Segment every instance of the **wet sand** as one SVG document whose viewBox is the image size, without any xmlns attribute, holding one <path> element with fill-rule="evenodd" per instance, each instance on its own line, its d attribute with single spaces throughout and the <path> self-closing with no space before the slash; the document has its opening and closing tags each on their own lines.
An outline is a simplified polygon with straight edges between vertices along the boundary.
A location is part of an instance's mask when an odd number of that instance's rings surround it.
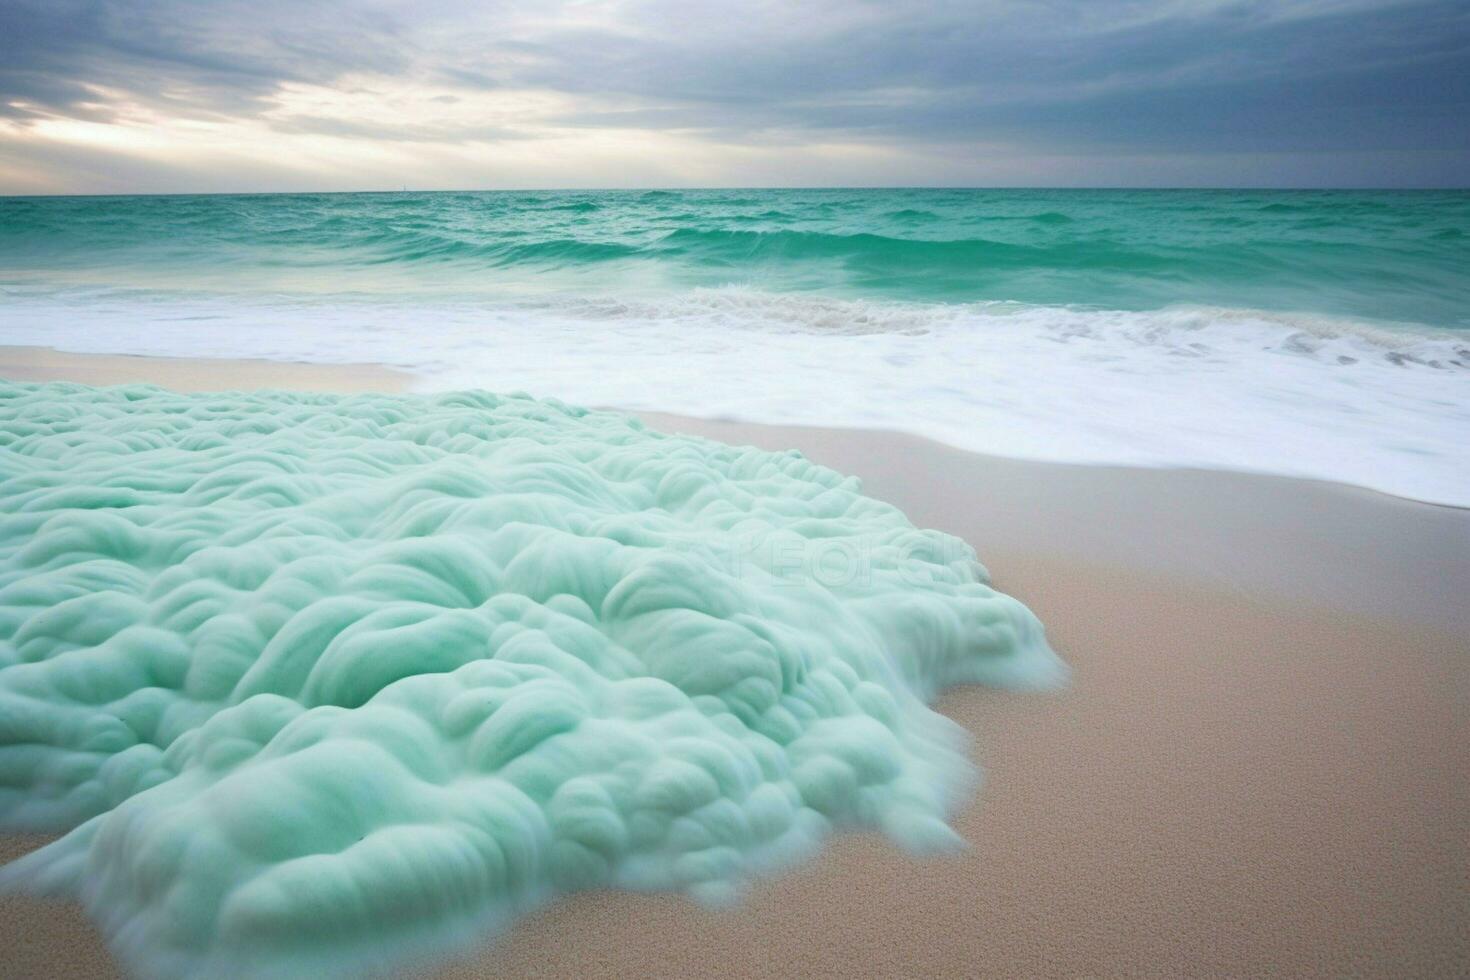
<svg viewBox="0 0 1470 980">
<path fill-rule="evenodd" d="M 798 448 L 817 461 L 863 476 L 868 493 L 901 506 L 915 523 L 956 533 L 976 546 L 1000 587 L 1032 605 L 1075 674 L 1067 691 L 1022 695 L 969 687 L 948 692 L 938 706 L 971 730 L 987 784 L 955 821 L 972 846 L 961 856 L 917 862 L 874 835 L 839 836 L 812 863 L 756 885 L 737 908 L 711 911 L 674 896 L 597 893 L 571 897 L 527 919 L 495 944 L 439 972 L 440 977 L 787 976 L 1446 976 L 1470 974 L 1470 584 L 1470 511 L 1425 505 L 1331 484 L 1231 473 L 1062 466 L 985 458 L 907 436 L 645 416 L 652 426 L 775 448 Z M 298 387 L 325 390 L 401 390 L 408 379 L 377 368 L 87 357 L 0 349 L 0 377 L 86 381 L 151 380 L 182 388 Z M 79 909 L 11 898 L 0 903 L 0 974 L 21 977 L 108 976 L 116 971 Z M 9 837 L 0 855 L 18 854 L 42 839 Z"/>
<path fill-rule="evenodd" d="M 397 391 L 405 389 L 412 380 L 412 375 L 376 364 L 324 365 L 255 359 L 226 360 L 67 353 L 46 348 L 0 345 L 0 378 L 16 381 L 68 381 L 97 386 L 146 383 L 184 392 L 271 388 L 330 392 Z"/>
</svg>

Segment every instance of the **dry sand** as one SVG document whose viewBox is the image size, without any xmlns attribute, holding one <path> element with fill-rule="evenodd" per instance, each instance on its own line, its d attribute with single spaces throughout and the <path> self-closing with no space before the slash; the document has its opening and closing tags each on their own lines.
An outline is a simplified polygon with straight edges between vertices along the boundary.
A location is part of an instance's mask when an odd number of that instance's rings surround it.
<svg viewBox="0 0 1470 980">
<path fill-rule="evenodd" d="M 1002 588 L 1031 604 L 1076 675 L 1068 691 L 1035 696 L 968 688 L 948 692 L 938 706 L 971 730 L 988 782 L 956 822 L 973 847 L 957 857 L 916 862 L 873 835 L 840 836 L 813 863 L 756 886 L 739 908 L 713 912 L 672 896 L 594 893 L 559 902 L 440 976 L 1160 976 L 1470 976 L 1470 511 L 1422 505 L 1328 484 L 1225 473 L 1056 466 L 984 458 L 906 436 L 649 417 L 650 424 L 774 448 L 791 448 L 864 478 L 869 493 L 901 505 L 916 523 L 948 530 L 974 543 Z M 78 909 L 22 900 L 0 902 L 0 974 L 18 977 L 108 976 L 115 971 Z M 380 369 L 112 359 L 140 378 L 198 389 L 266 386 L 395 390 L 403 377 Z M 0 376 L 101 381 L 115 378 L 96 359 L 0 350 Z M 10 837 L 0 855 L 15 854 L 41 841 Z"/>
</svg>

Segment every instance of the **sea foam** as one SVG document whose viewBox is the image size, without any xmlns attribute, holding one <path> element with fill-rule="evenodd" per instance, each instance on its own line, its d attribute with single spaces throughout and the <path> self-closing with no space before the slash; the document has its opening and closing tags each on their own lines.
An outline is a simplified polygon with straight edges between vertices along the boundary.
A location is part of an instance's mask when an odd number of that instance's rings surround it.
<svg viewBox="0 0 1470 980">
<path fill-rule="evenodd" d="M 374 361 L 411 371 L 421 390 L 522 389 L 583 404 L 747 421 L 899 430 L 978 452 L 1059 462 L 1221 468 L 1332 480 L 1426 501 L 1470 506 L 1470 456 L 1462 447 L 1470 422 L 1470 344 L 1460 332 L 1313 314 L 1199 306 L 1122 310 L 1001 303 L 896 303 L 731 287 L 646 296 L 477 300 L 214 297 L 108 291 L 14 293 L 0 311 L 0 340 L 86 352 L 283 359 L 323 363 Z"/>
<path fill-rule="evenodd" d="M 654 433 L 624 416 L 481 392 L 433 396 L 177 395 L 154 388 L 0 384 L 0 820 L 7 828 L 70 832 L 0 872 L 4 888 L 80 899 L 126 967 L 146 976 L 335 975 L 385 969 L 486 936 L 553 895 L 591 887 L 682 890 L 708 900 L 727 900 L 750 875 L 806 855 L 833 826 L 874 826 L 921 853 L 957 843 L 944 818 L 973 781 L 962 730 L 924 705 L 944 685 L 975 681 L 1035 687 L 1065 675 L 1029 611 L 991 588 L 971 549 L 861 494 L 859 484 L 800 457 Z"/>
</svg>

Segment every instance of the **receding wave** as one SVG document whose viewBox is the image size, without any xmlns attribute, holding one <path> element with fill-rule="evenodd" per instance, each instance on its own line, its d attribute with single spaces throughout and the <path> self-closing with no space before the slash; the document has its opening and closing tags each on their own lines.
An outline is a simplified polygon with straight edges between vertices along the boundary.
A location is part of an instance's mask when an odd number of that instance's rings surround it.
<svg viewBox="0 0 1470 980">
<path fill-rule="evenodd" d="M 590 403 L 739 418 L 906 429 L 975 450 L 1067 460 L 1251 468 L 1334 479 L 1425 499 L 1470 504 L 1466 367 L 1470 362 L 1470 192 L 803 190 L 796 189 L 0 199 L 0 340 L 102 352 L 378 361 L 413 371 L 426 386 L 529 390 Z"/>
<path fill-rule="evenodd" d="M 1193 304 L 1143 311 L 1005 303 L 964 304 L 865 300 L 747 288 L 694 289 L 663 293 L 487 301 L 479 299 L 250 301 L 82 291 L 73 296 L 11 289 L 0 312 L 6 341 L 84 351 L 185 356 L 249 356 L 333 363 L 375 361 L 409 370 L 431 391 L 474 387 L 535 392 L 592 404 L 761 421 L 887 428 L 910 431 L 975 451 L 1063 461 L 1256 469 L 1353 483 L 1419 499 L 1470 505 L 1470 461 L 1462 447 L 1470 425 L 1470 341 L 1455 331 L 1298 312 L 1278 312 Z"/>
</svg>

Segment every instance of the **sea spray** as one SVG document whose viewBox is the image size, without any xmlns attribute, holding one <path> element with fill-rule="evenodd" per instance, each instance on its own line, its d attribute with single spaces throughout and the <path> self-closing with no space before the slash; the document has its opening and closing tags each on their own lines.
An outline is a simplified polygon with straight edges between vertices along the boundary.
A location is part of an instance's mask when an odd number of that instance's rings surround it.
<svg viewBox="0 0 1470 980">
<path fill-rule="evenodd" d="M 953 682 L 1049 685 L 1065 675 L 1028 610 L 990 588 L 972 550 L 947 535 L 915 529 L 896 508 L 862 496 L 858 483 L 800 457 L 653 433 L 629 418 L 518 396 L 177 395 L 154 388 L 0 384 L 0 818 L 7 828 L 70 832 L 0 872 L 4 888 L 79 898 L 127 968 L 146 976 L 312 976 L 377 971 L 484 937 L 553 895 L 590 887 L 678 889 L 709 900 L 728 900 L 749 876 L 807 854 L 833 826 L 875 826 L 920 853 L 955 845 L 945 817 L 973 780 L 962 731 L 923 702 Z"/>
</svg>

